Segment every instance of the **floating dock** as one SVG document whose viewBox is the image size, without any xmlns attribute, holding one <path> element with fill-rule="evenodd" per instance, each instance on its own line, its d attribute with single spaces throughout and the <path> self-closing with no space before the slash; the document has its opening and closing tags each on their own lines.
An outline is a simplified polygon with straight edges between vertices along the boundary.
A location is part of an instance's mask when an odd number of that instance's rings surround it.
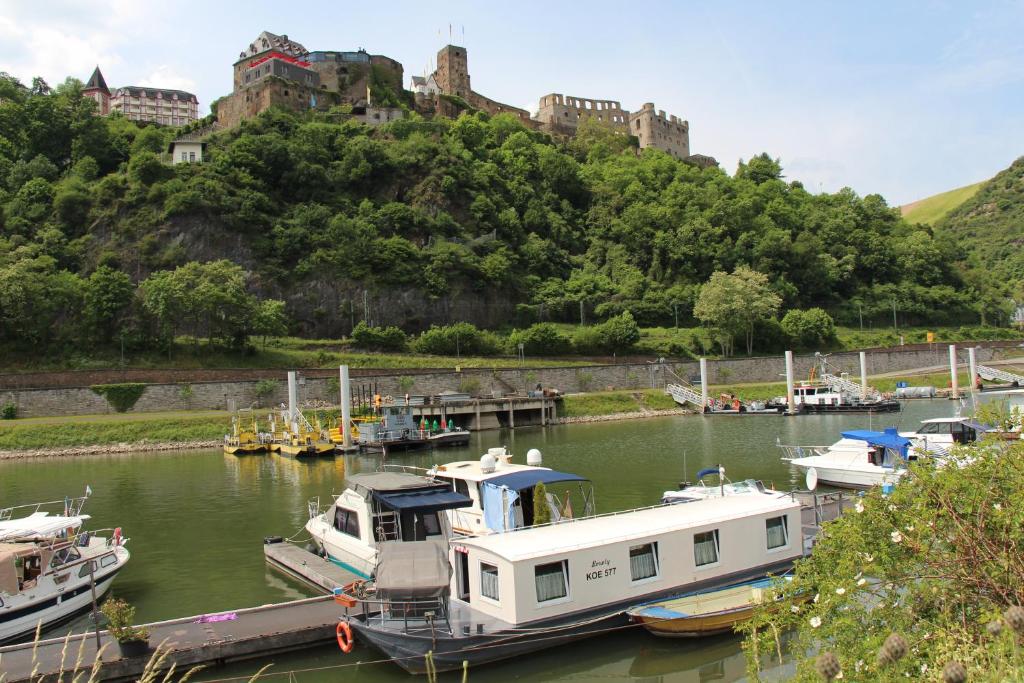
<svg viewBox="0 0 1024 683">
<path fill-rule="evenodd" d="M 264 553 L 266 561 L 273 567 L 325 593 L 332 594 L 335 590 L 362 578 L 321 557 L 293 544 L 285 542 L 264 543 Z"/>
<path fill-rule="evenodd" d="M 216 664 L 314 647 L 334 641 L 338 618 L 343 610 L 329 595 L 282 603 L 146 624 L 153 649 L 160 645 L 167 654 L 163 668 L 175 665 L 182 674 L 193 666 Z M 59 680 L 71 672 L 81 650 L 80 669 L 88 676 L 96 660 L 97 642 L 95 631 L 71 636 L 65 649 L 65 637 L 42 640 L 37 646 L 31 643 L 0 647 L 0 669 L 5 683 L 42 683 Z M 327 594 L 359 578 L 332 563 L 290 543 L 281 542 L 264 544 L 264 552 L 267 563 Z M 95 680 L 104 681 L 138 677 L 143 671 L 152 654 L 133 658 L 121 657 L 117 644 L 107 631 L 100 631 L 100 642 L 104 647 L 101 666 Z"/>
</svg>

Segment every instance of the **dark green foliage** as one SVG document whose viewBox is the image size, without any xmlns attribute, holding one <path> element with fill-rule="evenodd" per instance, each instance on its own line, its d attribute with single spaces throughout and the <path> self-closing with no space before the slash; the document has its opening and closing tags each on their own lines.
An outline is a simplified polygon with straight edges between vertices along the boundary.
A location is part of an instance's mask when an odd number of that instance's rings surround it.
<svg viewBox="0 0 1024 683">
<path fill-rule="evenodd" d="M 17 404 L 9 402 L 4 404 L 0 409 L 0 419 L 11 420 L 15 419 L 17 416 Z"/>
<path fill-rule="evenodd" d="M 806 310 L 793 309 L 786 313 L 781 322 L 782 331 L 786 334 L 793 343 L 802 348 L 812 348 L 826 344 L 834 339 L 835 335 L 834 323 L 831 317 L 823 310 L 819 308 L 813 308 Z"/>
<path fill-rule="evenodd" d="M 719 168 L 700 169 L 650 149 L 638 154 L 634 139 L 588 121 L 571 142 L 562 142 L 526 127 L 513 115 L 467 111 L 456 120 L 417 116 L 372 129 L 352 119 L 348 110 L 297 114 L 274 109 L 208 139 L 206 163 L 171 166 L 164 162 L 167 141 L 179 131 L 98 116 L 73 79 L 51 90 L 43 81 L 28 87 L 0 74 L 0 344 L 55 346 L 84 338 L 85 343 L 108 344 L 124 327 L 141 345 L 168 345 L 176 332 L 212 337 L 228 345 L 244 348 L 247 334 L 278 335 L 285 324 L 281 308 L 254 306 L 254 290 L 303 308 L 301 292 L 372 290 L 430 302 L 431 317 L 420 317 L 411 309 L 404 331 L 422 331 L 428 321 L 453 318 L 454 301 L 471 304 L 461 310 L 490 311 L 493 303 L 521 313 L 507 323 L 612 321 L 628 311 L 643 326 L 691 325 L 699 291 L 717 270 L 728 273 L 743 265 L 766 275 L 782 310 L 821 308 L 841 323 L 887 324 L 896 298 L 901 325 L 1005 322 L 1007 283 L 1016 279 L 987 277 L 983 258 L 1016 264 L 1011 230 L 999 248 L 963 262 L 956 241 L 906 223 L 878 195 L 810 194 L 799 183 L 786 183 L 780 161 L 762 153 L 741 164 L 732 178 Z M 126 306 L 97 316 L 83 304 L 84 282 L 101 264 L 144 283 Z M 972 203 L 964 221 L 1009 220 L 1018 212 L 1019 163 Z M 344 305 L 311 305 L 301 311 L 289 309 L 296 332 L 315 328 L 337 336 L 349 328 Z M 368 69 L 374 104 L 407 106 L 406 97 L 387 69 Z M 634 342 L 584 327 L 574 346 L 592 354 L 628 350 Z M 243 263 L 249 272 L 227 274 L 225 288 L 212 286 L 189 261 Z M 416 343 L 455 352 L 454 335 L 430 332 Z M 486 334 L 466 337 L 491 352 L 507 351 Z"/>
<path fill-rule="evenodd" d="M 382 327 L 372 327 L 361 321 L 353 328 L 352 337 L 356 347 L 360 349 L 378 351 L 404 351 L 407 346 L 407 336 L 402 330 L 394 326 Z"/>
<path fill-rule="evenodd" d="M 94 385 L 90 387 L 93 392 L 105 398 L 110 405 L 118 412 L 126 412 L 132 408 L 145 391 L 147 385 L 139 383 L 124 383 L 120 384 Z"/>
<path fill-rule="evenodd" d="M 496 336 L 491 333 L 480 330 L 475 326 L 469 323 L 461 322 L 446 326 L 433 326 L 413 341 L 412 346 L 415 351 L 419 353 L 438 355 L 496 355 L 502 351 L 500 342 Z"/>
<path fill-rule="evenodd" d="M 563 334 L 555 325 L 548 323 L 537 323 L 524 330 L 513 330 L 508 339 L 508 343 L 513 351 L 517 351 L 520 343 L 524 345 L 523 351 L 526 355 L 535 356 L 554 356 L 567 354 L 571 351 L 572 343 L 569 337 Z"/>
</svg>

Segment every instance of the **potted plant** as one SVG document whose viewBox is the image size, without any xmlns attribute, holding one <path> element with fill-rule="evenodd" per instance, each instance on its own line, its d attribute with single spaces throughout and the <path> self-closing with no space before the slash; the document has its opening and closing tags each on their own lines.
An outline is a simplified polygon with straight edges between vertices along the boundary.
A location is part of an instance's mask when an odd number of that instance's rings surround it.
<svg viewBox="0 0 1024 683">
<path fill-rule="evenodd" d="M 149 633 L 145 628 L 134 626 L 133 622 L 136 609 L 125 600 L 117 598 L 110 598 L 103 604 L 101 611 L 108 620 L 108 630 L 118 643 L 122 657 L 135 657 L 144 655 L 148 652 L 149 640 Z"/>
</svg>

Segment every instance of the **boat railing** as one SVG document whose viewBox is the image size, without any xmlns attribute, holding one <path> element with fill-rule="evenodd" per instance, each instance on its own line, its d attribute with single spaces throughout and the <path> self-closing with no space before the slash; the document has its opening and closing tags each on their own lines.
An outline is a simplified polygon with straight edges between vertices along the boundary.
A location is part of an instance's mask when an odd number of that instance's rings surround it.
<svg viewBox="0 0 1024 683">
<path fill-rule="evenodd" d="M 321 514 L 320 502 L 319 497 L 315 497 L 307 501 L 307 507 L 309 519 L 313 519 Z"/>
<path fill-rule="evenodd" d="M 378 623 L 382 628 L 396 628 L 400 623 L 402 632 L 435 630 L 437 622 L 444 623 L 444 629 L 449 635 L 453 634 L 448 607 L 448 597 L 394 599 L 377 597 L 372 593 L 360 596 L 347 593 L 335 594 L 335 600 L 345 606 L 345 614 L 349 615 L 349 610 L 358 607 L 366 624 Z"/>
<path fill-rule="evenodd" d="M 26 516 L 42 511 L 47 511 L 43 509 L 49 507 L 63 506 L 62 514 L 65 516 L 79 516 L 89 495 L 76 498 L 67 498 L 60 500 L 48 501 L 36 503 L 0 508 L 0 521 L 4 521 L 12 519 L 15 511 L 30 510 Z"/>
<path fill-rule="evenodd" d="M 783 451 L 782 460 L 790 460 L 812 456 L 818 456 L 822 455 L 828 450 L 828 446 L 787 445 L 777 441 L 776 446 Z"/>
</svg>

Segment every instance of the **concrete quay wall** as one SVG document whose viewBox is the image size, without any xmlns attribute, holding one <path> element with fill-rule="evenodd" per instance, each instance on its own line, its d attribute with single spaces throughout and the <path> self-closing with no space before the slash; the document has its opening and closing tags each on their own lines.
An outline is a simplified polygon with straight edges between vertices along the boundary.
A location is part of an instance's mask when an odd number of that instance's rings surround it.
<svg viewBox="0 0 1024 683">
<path fill-rule="evenodd" d="M 386 396 L 435 395 L 445 391 L 458 391 L 485 398 L 524 394 L 538 385 L 568 393 L 662 387 L 681 378 L 696 378 L 699 374 L 698 362 L 661 362 L 573 367 L 509 369 L 464 369 L 459 372 L 446 370 L 426 372 L 381 371 L 375 374 L 360 373 L 351 379 L 354 390 L 376 391 Z M 253 379 L 150 384 L 130 412 L 212 409 L 255 406 L 275 406 L 288 401 L 284 370 L 280 372 L 280 380 L 269 393 L 257 393 L 266 384 Z M 19 417 L 114 413 L 107 401 L 86 386 L 36 389 L 0 389 L 0 404 L 16 403 Z M 782 356 L 708 360 L 709 383 L 717 384 L 783 381 L 785 368 Z M 948 346 L 936 345 L 931 348 L 876 350 L 867 352 L 868 374 L 875 375 L 933 366 L 948 367 Z M 300 376 L 299 394 L 302 405 L 317 403 L 338 405 L 337 375 L 323 376 L 324 369 L 316 369 L 317 376 Z M 859 357 L 857 352 L 831 354 L 828 359 L 832 367 L 859 379 Z M 977 349 L 978 363 L 1021 353 L 1016 347 L 983 346 Z M 815 362 L 813 354 L 795 357 L 795 377 L 806 378 Z M 966 363 L 966 346 L 961 353 L 961 363 Z"/>
</svg>

